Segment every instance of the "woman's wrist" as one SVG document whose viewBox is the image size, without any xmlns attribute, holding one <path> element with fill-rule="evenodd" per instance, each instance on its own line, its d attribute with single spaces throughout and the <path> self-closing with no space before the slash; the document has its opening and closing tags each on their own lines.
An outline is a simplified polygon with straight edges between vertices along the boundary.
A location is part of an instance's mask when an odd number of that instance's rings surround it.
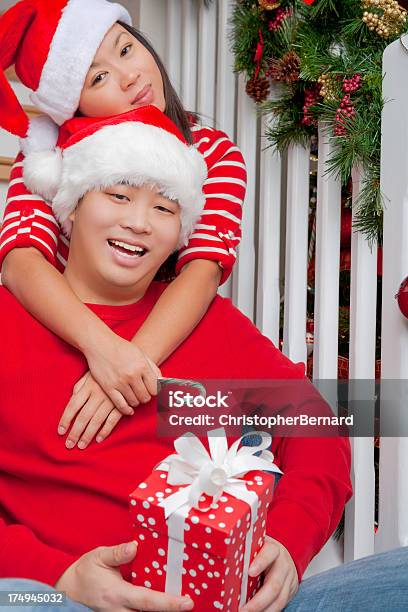
<svg viewBox="0 0 408 612">
<path fill-rule="evenodd" d="M 86 357 L 105 350 L 104 348 L 109 344 L 111 345 L 117 337 L 115 333 L 101 320 L 96 317 L 94 319 L 90 320 L 88 325 L 81 326 L 82 329 L 77 338 L 77 347 Z"/>
<path fill-rule="evenodd" d="M 137 334 L 132 338 L 131 342 L 149 358 L 153 362 L 158 366 L 164 359 L 161 353 L 158 349 L 157 343 L 151 343 L 147 337 L 139 336 Z"/>
</svg>

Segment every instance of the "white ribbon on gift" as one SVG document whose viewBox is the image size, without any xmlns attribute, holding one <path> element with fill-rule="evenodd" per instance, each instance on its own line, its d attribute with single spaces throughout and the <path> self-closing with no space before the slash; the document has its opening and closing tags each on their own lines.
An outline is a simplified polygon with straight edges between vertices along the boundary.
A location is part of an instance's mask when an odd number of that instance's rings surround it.
<svg viewBox="0 0 408 612">
<path fill-rule="evenodd" d="M 166 592 L 177 595 L 181 594 L 182 576 L 182 555 L 184 548 L 184 532 L 185 520 L 191 508 L 205 512 L 210 509 L 212 504 L 216 503 L 224 492 L 229 494 L 247 503 L 251 510 L 251 524 L 246 536 L 241 596 L 240 600 L 241 606 L 246 602 L 248 574 L 254 526 L 257 517 L 258 497 L 254 491 L 248 490 L 245 480 L 239 479 L 251 470 L 266 470 L 282 474 L 281 470 L 273 463 L 274 456 L 268 449 L 271 444 L 271 436 L 265 432 L 253 432 L 261 437 L 261 442 L 254 446 L 240 446 L 247 434 L 235 441 L 229 449 L 224 427 L 207 433 L 210 453 L 195 435 L 189 434 L 177 438 L 174 443 L 176 454 L 170 455 L 155 468 L 168 472 L 167 482 L 171 485 L 188 485 L 162 500 L 159 505 L 163 507 L 169 530 L 169 545 L 167 557 Z M 205 507 L 199 503 L 203 493 L 212 498 L 211 504 Z"/>
</svg>

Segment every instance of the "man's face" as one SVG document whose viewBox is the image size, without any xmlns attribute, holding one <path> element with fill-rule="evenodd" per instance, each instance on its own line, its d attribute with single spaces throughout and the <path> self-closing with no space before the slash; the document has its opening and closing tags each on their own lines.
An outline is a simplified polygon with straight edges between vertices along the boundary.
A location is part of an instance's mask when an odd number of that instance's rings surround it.
<svg viewBox="0 0 408 612">
<path fill-rule="evenodd" d="M 162 196 L 155 187 L 136 187 L 120 184 L 104 190 L 90 192 L 86 194 L 71 217 L 73 224 L 69 260 L 66 273 L 69 282 L 76 281 L 74 288 L 84 301 L 110 303 L 127 303 L 136 299 L 144 293 L 160 266 L 177 247 L 181 225 L 179 204 Z"/>
</svg>

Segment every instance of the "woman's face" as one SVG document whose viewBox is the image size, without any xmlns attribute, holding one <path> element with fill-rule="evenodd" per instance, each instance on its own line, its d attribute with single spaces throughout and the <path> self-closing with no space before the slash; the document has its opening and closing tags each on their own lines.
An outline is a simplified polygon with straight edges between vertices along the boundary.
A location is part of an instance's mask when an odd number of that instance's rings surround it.
<svg viewBox="0 0 408 612">
<path fill-rule="evenodd" d="M 115 23 L 106 35 L 99 48 L 89 69 L 81 95 L 78 109 L 82 115 L 90 117 L 102 117 L 120 114 L 142 106 L 153 104 L 164 113 L 165 107 L 164 89 L 161 73 L 153 57 L 148 50 L 121 25 Z"/>
<path fill-rule="evenodd" d="M 127 303 L 137 300 L 139 292 L 142 295 L 160 267 L 177 248 L 181 226 L 180 208 L 177 202 L 166 199 L 155 187 L 136 187 L 120 184 L 103 190 L 90 192 L 85 195 L 70 218 L 73 222 L 69 259 L 66 272 L 72 284 L 74 274 L 74 289 L 83 301 L 106 303 Z"/>
</svg>

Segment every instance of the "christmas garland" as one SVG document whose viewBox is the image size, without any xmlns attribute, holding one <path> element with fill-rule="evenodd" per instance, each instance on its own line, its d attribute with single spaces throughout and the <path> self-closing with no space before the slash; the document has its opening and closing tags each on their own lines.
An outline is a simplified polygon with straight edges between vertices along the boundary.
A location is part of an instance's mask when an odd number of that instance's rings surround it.
<svg viewBox="0 0 408 612">
<path fill-rule="evenodd" d="M 291 143 L 307 144 L 316 132 L 319 119 L 326 124 L 335 146 L 334 151 L 328 162 L 328 170 L 347 184 L 353 167 L 359 165 L 363 174 L 363 188 L 356 202 L 354 229 L 363 232 L 370 242 L 377 240 L 381 243 L 382 232 L 383 197 L 380 190 L 380 148 L 382 100 L 382 55 L 386 46 L 407 29 L 408 23 L 404 0 L 365 0 L 238 0 L 235 6 L 232 21 L 232 46 L 235 57 L 235 69 L 247 76 L 247 92 L 255 101 L 263 113 L 275 113 L 277 120 L 267 134 L 270 143 L 282 151 Z M 283 84 L 282 93 L 276 98 L 268 100 L 272 82 Z"/>
</svg>

